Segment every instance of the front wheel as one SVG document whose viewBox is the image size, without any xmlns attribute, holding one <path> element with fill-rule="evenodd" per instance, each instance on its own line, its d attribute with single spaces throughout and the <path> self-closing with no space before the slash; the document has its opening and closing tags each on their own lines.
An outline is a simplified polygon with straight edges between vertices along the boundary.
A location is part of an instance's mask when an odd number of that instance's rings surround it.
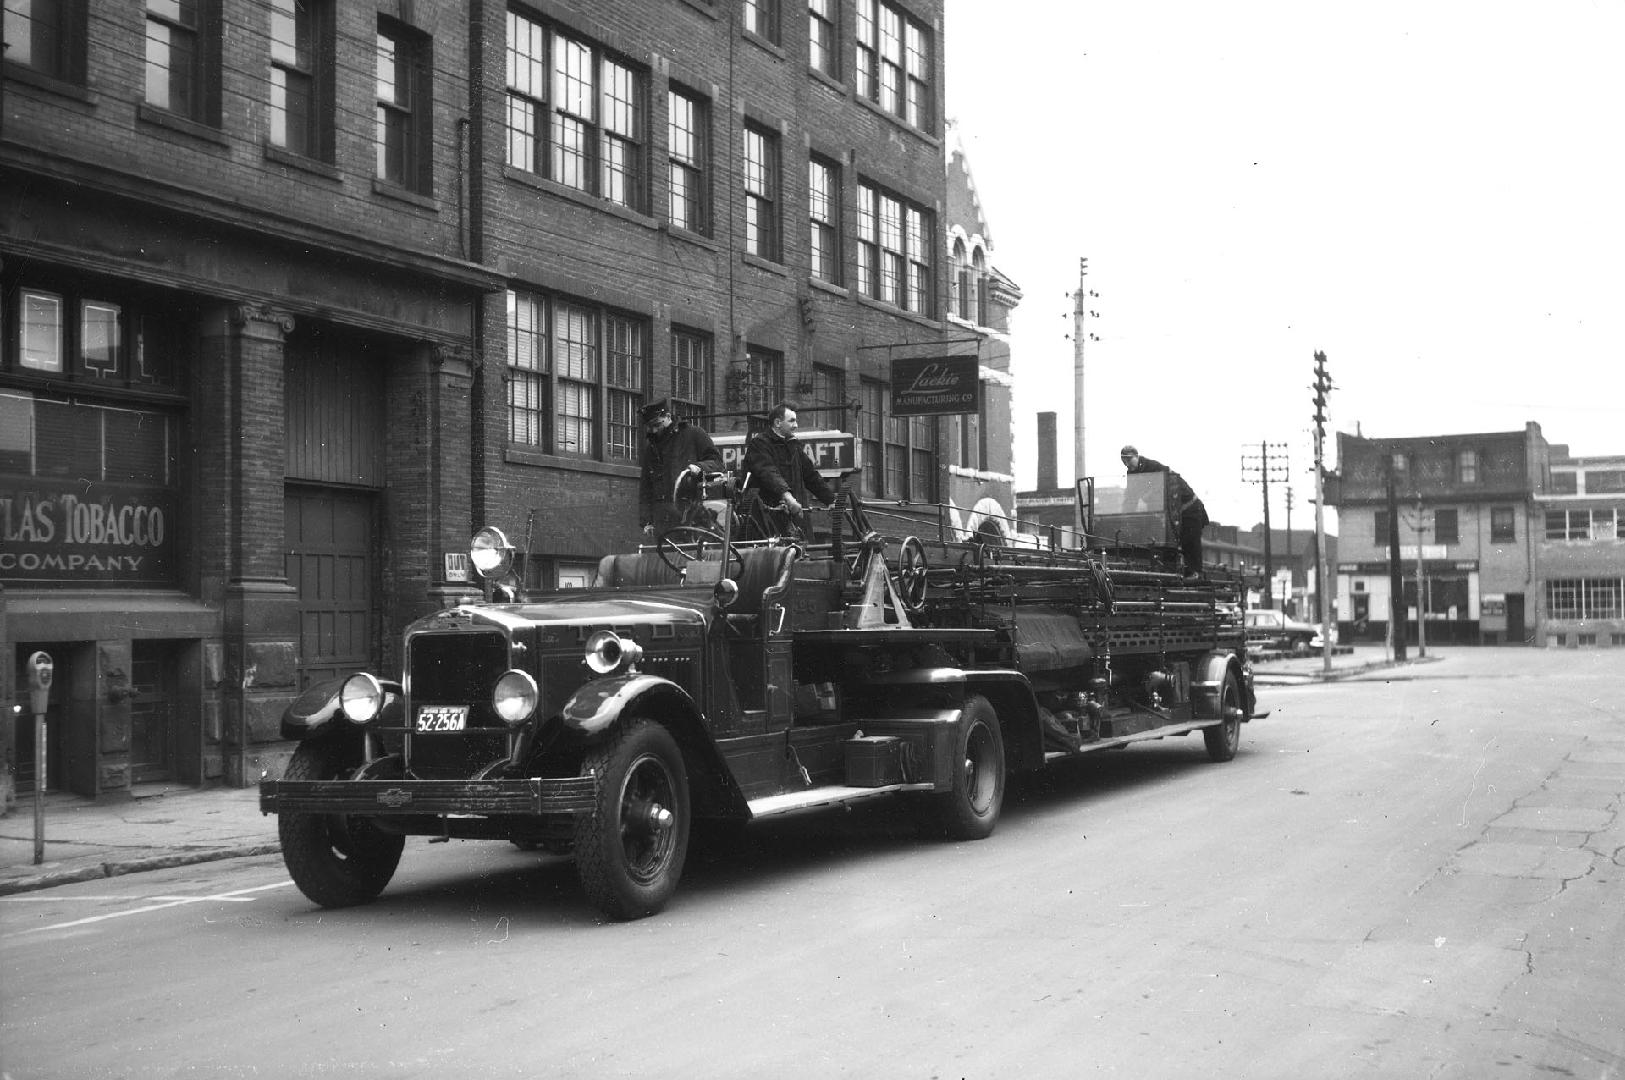
<svg viewBox="0 0 1625 1080">
<path fill-rule="evenodd" d="M 369 903 L 381 893 L 398 866 L 404 847 L 404 837 L 381 830 L 369 818 L 335 814 L 292 812 L 278 815 L 278 832 L 285 864 L 294 883 L 307 898 L 325 908 L 336 908 Z M 318 743 L 298 746 L 283 776 L 288 781 L 336 779 L 350 771 L 338 746 Z"/>
<path fill-rule="evenodd" d="M 588 898 L 606 914 L 615 919 L 637 919 L 661 911 L 675 891 L 685 863 L 690 829 L 689 789 L 681 753 L 669 730 L 651 721 L 641 719 L 624 728 L 588 755 L 583 768 L 598 775 L 597 791 L 592 812 L 578 819 L 574 833 L 577 870 Z"/>
<path fill-rule="evenodd" d="M 1211 761 L 1220 763 L 1232 760 L 1236 755 L 1239 745 L 1241 724 L 1244 712 L 1242 705 L 1239 685 L 1233 672 L 1226 674 L 1220 690 L 1219 707 L 1222 723 L 1203 729 L 1205 748 Z"/>
<path fill-rule="evenodd" d="M 994 831 L 1002 808 L 1005 786 L 1005 754 L 998 716 L 988 701 L 980 696 L 972 696 L 964 709 L 958 733 L 956 763 L 951 789 L 933 796 L 934 823 L 952 840 L 975 840 L 985 838 Z"/>
</svg>

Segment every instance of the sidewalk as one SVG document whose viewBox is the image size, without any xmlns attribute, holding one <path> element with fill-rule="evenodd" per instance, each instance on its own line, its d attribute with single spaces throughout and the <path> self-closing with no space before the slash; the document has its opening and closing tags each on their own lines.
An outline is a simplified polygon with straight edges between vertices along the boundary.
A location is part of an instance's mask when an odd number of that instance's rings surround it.
<svg viewBox="0 0 1625 1080">
<path fill-rule="evenodd" d="M 32 794 L 21 795 L 11 813 L 0 819 L 0 896 L 70 883 L 208 861 L 280 852 L 276 818 L 259 813 L 257 789 L 175 787 L 155 784 L 137 786 L 133 796 L 106 797 L 96 802 L 68 794 L 48 793 L 45 799 L 44 862 L 34 865 L 34 807 Z"/>
<path fill-rule="evenodd" d="M 1323 658 L 1319 655 L 1263 659 L 1255 658 L 1253 662 L 1255 685 L 1262 687 L 1296 685 L 1314 682 L 1337 681 L 1370 672 L 1392 667 L 1402 667 L 1419 662 L 1428 663 L 1441 658 L 1435 652 L 1418 661 L 1413 642 L 1403 663 L 1393 661 L 1382 644 L 1363 644 L 1337 647 L 1341 650 L 1333 653 L 1330 675 L 1325 674 Z"/>
</svg>

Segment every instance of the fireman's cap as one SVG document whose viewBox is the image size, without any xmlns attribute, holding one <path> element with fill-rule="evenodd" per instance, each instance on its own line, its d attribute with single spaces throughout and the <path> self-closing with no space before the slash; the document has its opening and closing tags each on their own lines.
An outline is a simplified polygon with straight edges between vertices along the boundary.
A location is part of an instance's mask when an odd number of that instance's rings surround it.
<svg viewBox="0 0 1625 1080">
<path fill-rule="evenodd" d="M 670 412 L 669 399 L 663 398 L 644 405 L 640 411 L 641 421 L 646 424 Z"/>
</svg>

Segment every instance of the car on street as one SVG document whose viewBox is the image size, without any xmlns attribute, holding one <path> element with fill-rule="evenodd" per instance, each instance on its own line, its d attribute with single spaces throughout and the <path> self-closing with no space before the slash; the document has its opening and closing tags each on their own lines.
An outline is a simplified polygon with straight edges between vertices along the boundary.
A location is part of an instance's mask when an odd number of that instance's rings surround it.
<svg viewBox="0 0 1625 1080">
<path fill-rule="evenodd" d="M 1248 651 L 1279 651 L 1300 654 L 1320 651 L 1323 645 L 1319 626 L 1296 620 L 1276 609 L 1256 609 L 1245 612 L 1244 618 Z"/>
</svg>

